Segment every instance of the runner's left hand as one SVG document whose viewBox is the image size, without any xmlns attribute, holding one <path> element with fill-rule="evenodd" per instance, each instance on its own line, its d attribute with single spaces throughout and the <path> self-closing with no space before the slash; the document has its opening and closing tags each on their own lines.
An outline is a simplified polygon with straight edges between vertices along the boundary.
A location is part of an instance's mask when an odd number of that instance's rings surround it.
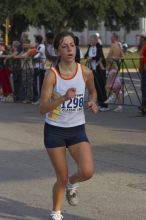
<svg viewBox="0 0 146 220">
<path fill-rule="evenodd" d="M 95 102 L 94 101 L 91 101 L 87 102 L 87 105 L 90 110 L 95 114 L 97 113 L 99 109 L 98 108 Z"/>
</svg>

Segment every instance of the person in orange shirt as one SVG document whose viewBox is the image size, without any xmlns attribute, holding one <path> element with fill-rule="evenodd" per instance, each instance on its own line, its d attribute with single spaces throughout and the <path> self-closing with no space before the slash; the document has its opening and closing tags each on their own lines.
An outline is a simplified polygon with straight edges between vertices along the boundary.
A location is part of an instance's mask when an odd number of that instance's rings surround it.
<svg viewBox="0 0 146 220">
<path fill-rule="evenodd" d="M 142 48 L 140 52 L 139 70 L 141 74 L 141 87 L 142 99 L 141 110 L 143 114 L 146 114 L 146 32 L 142 32 L 140 35 L 140 43 L 142 46 Z"/>
</svg>

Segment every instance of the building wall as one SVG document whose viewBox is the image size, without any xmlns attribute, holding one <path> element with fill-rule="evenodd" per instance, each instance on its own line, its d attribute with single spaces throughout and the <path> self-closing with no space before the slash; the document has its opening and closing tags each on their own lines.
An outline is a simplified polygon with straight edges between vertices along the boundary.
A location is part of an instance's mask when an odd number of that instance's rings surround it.
<svg viewBox="0 0 146 220">
<path fill-rule="evenodd" d="M 88 25 L 87 23 L 87 28 L 85 28 L 83 32 L 73 32 L 79 37 L 80 41 L 80 45 L 84 45 L 88 44 L 88 42 L 89 36 L 98 32 L 100 35 L 104 46 L 105 45 L 110 45 L 111 43 L 111 37 L 112 33 L 111 31 L 107 31 L 105 27 L 104 26 L 104 22 L 100 22 L 102 23 L 100 24 L 98 30 L 90 30 L 88 29 Z M 126 41 L 128 44 L 129 45 L 137 45 L 138 41 L 138 36 L 142 31 L 146 31 L 146 17 L 139 19 L 139 29 L 134 31 L 130 31 L 129 33 L 125 33 L 124 29 L 123 28 L 118 32 L 116 32 L 119 36 L 120 41 L 122 42 Z"/>
<path fill-rule="evenodd" d="M 40 28 L 36 28 L 32 26 L 29 26 L 28 30 L 29 38 L 33 44 L 34 42 L 34 35 L 40 35 L 44 37 L 45 35 L 45 28 L 43 26 Z"/>
<path fill-rule="evenodd" d="M 101 22 L 97 30 L 89 30 L 88 27 L 88 22 L 86 22 L 86 27 L 83 32 L 75 32 L 74 30 L 74 34 L 79 37 L 80 43 L 80 45 L 87 45 L 88 43 L 89 36 L 98 32 L 100 34 L 103 45 L 107 45 L 107 46 L 111 44 L 111 37 L 112 33 L 111 31 L 107 31 L 105 27 L 104 26 L 104 22 Z M 118 32 L 116 32 L 119 36 L 120 41 L 122 42 L 126 41 L 128 44 L 129 45 L 133 46 L 134 45 L 136 46 L 138 43 L 138 34 L 142 32 L 142 31 L 146 31 L 146 16 L 144 17 L 139 19 L 139 29 L 134 31 L 130 31 L 129 33 L 125 33 L 124 29 L 122 29 Z M 35 28 L 31 26 L 30 26 L 28 31 L 30 40 L 33 42 L 34 42 L 34 36 L 35 34 L 39 34 L 43 36 L 44 38 L 45 34 L 45 30 L 43 26 L 40 28 Z"/>
</svg>

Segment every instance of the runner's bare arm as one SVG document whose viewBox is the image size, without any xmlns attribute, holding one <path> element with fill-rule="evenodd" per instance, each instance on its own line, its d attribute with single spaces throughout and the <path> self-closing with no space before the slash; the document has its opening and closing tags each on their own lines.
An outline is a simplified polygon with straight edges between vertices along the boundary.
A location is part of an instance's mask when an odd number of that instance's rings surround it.
<svg viewBox="0 0 146 220">
<path fill-rule="evenodd" d="M 86 86 L 89 93 L 89 100 L 87 104 L 89 108 L 90 109 L 94 112 L 92 113 L 96 113 L 98 111 L 97 104 L 97 93 L 95 87 L 94 81 L 94 77 L 92 71 L 87 67 L 83 66 L 82 69 L 83 67 L 83 72 L 85 73 L 86 79 L 85 78 L 86 82 Z"/>
<path fill-rule="evenodd" d="M 94 82 L 94 77 L 92 72 L 88 67 L 84 66 L 82 66 L 83 71 L 85 76 L 86 85 L 87 91 L 88 89 L 89 95 L 90 95 L 89 100 L 95 102 L 96 104 L 97 100 L 97 95 Z"/>
</svg>

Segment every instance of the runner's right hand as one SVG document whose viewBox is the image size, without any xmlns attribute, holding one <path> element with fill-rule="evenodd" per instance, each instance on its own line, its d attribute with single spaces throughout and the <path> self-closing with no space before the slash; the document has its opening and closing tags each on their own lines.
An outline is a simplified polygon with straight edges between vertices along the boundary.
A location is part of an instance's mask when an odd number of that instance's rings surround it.
<svg viewBox="0 0 146 220">
<path fill-rule="evenodd" d="M 76 95 L 76 88 L 69 88 L 66 92 L 66 93 L 64 96 L 66 102 L 68 100 L 75 97 Z"/>
</svg>

